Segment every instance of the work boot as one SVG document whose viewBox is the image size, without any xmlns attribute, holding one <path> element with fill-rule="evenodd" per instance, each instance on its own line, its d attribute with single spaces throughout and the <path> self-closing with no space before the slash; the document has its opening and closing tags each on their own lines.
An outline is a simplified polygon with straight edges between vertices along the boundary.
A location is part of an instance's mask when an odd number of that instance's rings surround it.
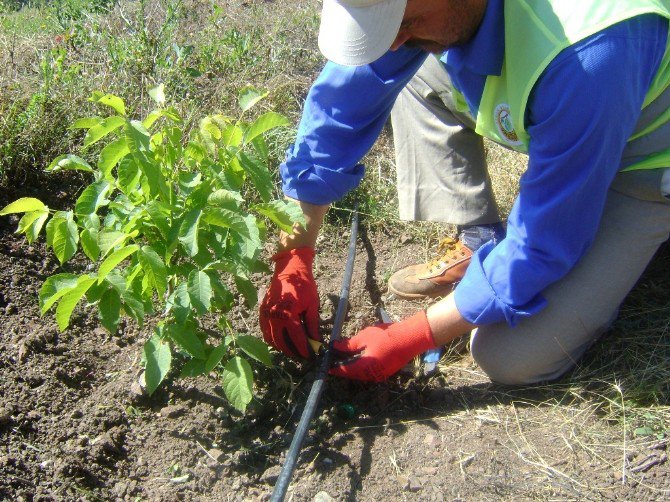
<svg viewBox="0 0 670 502">
<path fill-rule="evenodd" d="M 504 230 L 501 223 L 486 225 L 478 225 L 460 228 L 459 239 L 447 238 L 438 243 L 438 258 L 427 263 L 408 266 L 394 273 L 389 280 L 389 291 L 402 298 L 413 299 L 419 299 L 429 297 L 445 296 L 451 292 L 464 275 L 474 252 L 487 242 L 492 240 L 497 244 L 504 236 Z"/>
<path fill-rule="evenodd" d="M 389 278 L 388 290 L 400 298 L 415 299 L 430 297 L 444 296 L 451 292 L 456 284 L 461 280 L 470 262 L 473 252 L 462 241 L 451 238 L 445 238 L 438 243 L 438 258 L 426 263 L 408 266 L 396 272 Z"/>
</svg>

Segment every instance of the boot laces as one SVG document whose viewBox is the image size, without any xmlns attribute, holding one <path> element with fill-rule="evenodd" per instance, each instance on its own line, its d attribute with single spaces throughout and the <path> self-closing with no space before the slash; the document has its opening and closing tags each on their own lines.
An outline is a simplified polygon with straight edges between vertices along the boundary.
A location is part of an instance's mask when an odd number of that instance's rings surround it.
<svg viewBox="0 0 670 502">
<path fill-rule="evenodd" d="M 453 238 L 448 237 L 439 241 L 437 249 L 438 258 L 434 259 L 427 264 L 428 273 L 431 273 L 448 263 L 453 256 L 453 251 L 455 251 L 457 246 L 457 240 Z"/>
</svg>

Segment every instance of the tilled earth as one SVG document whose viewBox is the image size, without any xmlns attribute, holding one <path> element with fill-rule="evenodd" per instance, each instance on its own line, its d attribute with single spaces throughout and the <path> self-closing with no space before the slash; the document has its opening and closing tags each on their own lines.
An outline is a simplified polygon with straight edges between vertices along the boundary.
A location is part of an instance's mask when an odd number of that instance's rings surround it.
<svg viewBox="0 0 670 502">
<path fill-rule="evenodd" d="M 204 378 L 176 381 L 147 398 L 138 385 L 141 348 L 149 332 L 128 323 L 113 337 L 100 327 L 91 308 L 77 308 L 71 328 L 60 334 L 51 315 L 40 317 L 36 296 L 43 280 L 59 269 L 54 259 L 46 255 L 42 244 L 28 246 L 7 217 L 0 222 L 0 500 L 268 500 L 315 373 L 275 355 L 275 369 L 256 369 L 257 395 L 245 417 L 238 414 L 226 403 L 217 380 Z M 492 385 L 463 350 L 453 349 L 441 363 L 439 374 L 428 377 L 405 373 L 377 386 L 330 379 L 288 491 L 287 500 L 550 500 L 662 500 L 670 494 L 667 438 L 635 438 L 618 422 L 609 420 L 584 388 L 569 379 L 554 386 L 515 389 Z M 422 306 L 387 297 L 383 282 L 396 267 L 426 257 L 425 242 L 391 229 L 363 230 L 360 238 L 345 335 L 376 321 L 376 309 L 381 303 L 396 320 Z M 332 230 L 320 243 L 315 271 L 322 296 L 323 333 L 328 333 L 343 273 L 348 236 L 346 227 L 340 236 Z M 231 319 L 240 331 L 259 334 L 255 312 L 237 309 Z M 616 326 L 600 343 L 617 336 Z"/>
</svg>

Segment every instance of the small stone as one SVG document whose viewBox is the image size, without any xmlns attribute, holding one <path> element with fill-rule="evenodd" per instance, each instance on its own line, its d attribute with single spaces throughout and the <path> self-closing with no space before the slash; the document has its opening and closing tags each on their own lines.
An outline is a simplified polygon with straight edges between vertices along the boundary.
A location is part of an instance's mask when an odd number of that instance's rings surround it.
<svg viewBox="0 0 670 502">
<path fill-rule="evenodd" d="M 403 233 L 400 237 L 400 243 L 404 245 L 412 241 L 413 240 L 413 236 L 409 234 L 405 233 Z"/>
<path fill-rule="evenodd" d="M 4 407 L 0 407 L 0 424 L 10 423 L 12 416 L 12 411 L 10 408 L 3 406 Z"/>
<path fill-rule="evenodd" d="M 331 458 L 327 458 L 327 457 L 322 460 L 323 465 L 327 466 L 331 466 L 335 463 L 334 462 Z"/>
<path fill-rule="evenodd" d="M 21 363 L 25 362 L 30 352 L 30 351 L 25 341 L 20 344 L 18 352 L 18 359 L 19 363 Z"/>
<path fill-rule="evenodd" d="M 80 410 L 79 409 L 72 411 L 72 413 L 70 414 L 70 418 L 75 419 L 79 419 L 83 417 L 83 412 Z"/>
<path fill-rule="evenodd" d="M 126 482 L 120 481 L 115 484 L 113 490 L 120 498 L 123 498 L 127 492 L 128 486 Z"/>
<path fill-rule="evenodd" d="M 184 407 L 180 405 L 169 405 L 162 408 L 160 412 L 161 416 L 169 418 L 176 418 L 184 414 L 186 411 Z"/>
<path fill-rule="evenodd" d="M 220 462 L 223 458 L 225 454 L 224 453 L 224 452 L 218 449 L 214 448 L 213 448 L 207 451 L 210 458 L 214 459 L 216 462 Z"/>
<path fill-rule="evenodd" d="M 432 434 L 427 434 L 424 439 L 424 444 L 428 446 L 432 446 L 435 442 L 436 437 Z"/>
<path fill-rule="evenodd" d="M 412 492 L 417 492 L 421 490 L 423 486 L 420 479 L 412 476 L 408 478 L 408 480 L 407 489 Z"/>
<path fill-rule="evenodd" d="M 274 485 L 278 478 L 281 471 L 281 466 L 277 465 L 274 465 L 265 470 L 260 477 L 259 481 L 266 484 Z M 235 480 L 238 482 L 239 484 L 239 480 Z"/>
<path fill-rule="evenodd" d="M 141 467 L 141 466 L 145 466 L 147 465 L 147 461 L 142 457 L 138 457 L 136 461 L 136 464 Z"/>
<path fill-rule="evenodd" d="M 430 476 L 434 476 L 438 472 L 438 468 L 436 467 L 425 466 L 420 469 L 422 474 Z"/>
<path fill-rule="evenodd" d="M 314 502 L 334 502 L 334 500 L 327 492 L 323 491 L 319 492 L 315 495 Z"/>
<path fill-rule="evenodd" d="M 134 382 L 131 386 L 129 390 L 130 394 L 134 396 L 142 396 L 145 394 L 144 390 L 140 384 L 139 382 Z"/>
</svg>

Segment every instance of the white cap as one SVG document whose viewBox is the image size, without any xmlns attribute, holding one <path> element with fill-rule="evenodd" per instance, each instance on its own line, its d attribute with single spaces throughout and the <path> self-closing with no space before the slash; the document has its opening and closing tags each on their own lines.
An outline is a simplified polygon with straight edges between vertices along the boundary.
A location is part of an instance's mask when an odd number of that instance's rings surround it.
<svg viewBox="0 0 670 502">
<path fill-rule="evenodd" d="M 323 4 L 319 37 L 319 47 L 324 56 L 335 63 L 351 66 L 363 65 L 374 61 L 386 53 L 397 36 L 405 11 L 407 0 L 323 0 Z"/>
</svg>

